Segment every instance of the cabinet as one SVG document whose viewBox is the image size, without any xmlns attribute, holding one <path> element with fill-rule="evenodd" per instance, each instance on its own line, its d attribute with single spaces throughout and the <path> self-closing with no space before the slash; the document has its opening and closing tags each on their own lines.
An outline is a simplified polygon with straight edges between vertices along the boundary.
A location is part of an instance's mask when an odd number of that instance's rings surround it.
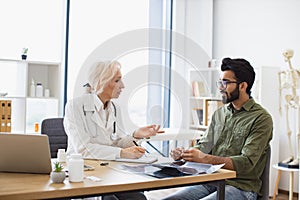
<svg viewBox="0 0 300 200">
<path fill-rule="evenodd" d="M 190 122 L 190 128 L 194 129 L 198 129 L 205 130 L 209 124 L 213 113 L 217 108 L 223 105 L 221 99 L 219 92 L 216 85 L 216 81 L 219 80 L 220 73 L 217 68 L 206 68 L 204 69 L 193 69 L 189 71 L 189 79 L 191 86 L 189 106 L 190 108 L 191 114 L 189 122 Z"/>
<path fill-rule="evenodd" d="M 37 122 L 40 125 L 43 119 L 51 117 L 58 117 L 61 113 L 59 108 L 61 101 L 62 94 L 61 79 L 61 67 L 60 63 L 52 62 L 27 61 L 4 59 L 0 59 L 0 99 L 3 100 L 11 100 L 11 132 L 16 133 L 35 133 L 34 127 Z M 47 88 L 50 92 L 50 97 L 30 97 L 30 87 L 32 78 L 35 83 L 41 83 L 43 86 L 43 93 Z M 6 96 L 1 95 L 7 93 Z"/>
</svg>

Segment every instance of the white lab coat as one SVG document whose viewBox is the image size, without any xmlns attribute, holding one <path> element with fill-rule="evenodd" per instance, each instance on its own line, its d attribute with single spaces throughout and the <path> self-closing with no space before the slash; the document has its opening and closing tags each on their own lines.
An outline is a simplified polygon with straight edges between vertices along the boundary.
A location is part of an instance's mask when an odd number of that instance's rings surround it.
<svg viewBox="0 0 300 200">
<path fill-rule="evenodd" d="M 109 160 L 113 160 L 120 156 L 121 148 L 125 148 L 133 146 L 133 139 L 132 135 L 127 135 L 124 131 L 120 110 L 116 104 L 116 118 L 115 115 L 115 109 L 110 101 L 107 107 L 108 111 L 108 117 L 107 122 L 99 116 L 98 112 L 105 112 L 103 109 L 103 104 L 96 94 L 85 94 L 80 97 L 74 99 L 67 102 L 65 110 L 64 124 L 65 130 L 68 136 L 68 143 L 67 154 L 69 155 L 73 153 L 81 153 L 84 158 Z M 110 138 L 113 131 L 113 123 L 115 120 L 117 129 L 116 132 L 120 139 L 115 141 Z"/>
</svg>

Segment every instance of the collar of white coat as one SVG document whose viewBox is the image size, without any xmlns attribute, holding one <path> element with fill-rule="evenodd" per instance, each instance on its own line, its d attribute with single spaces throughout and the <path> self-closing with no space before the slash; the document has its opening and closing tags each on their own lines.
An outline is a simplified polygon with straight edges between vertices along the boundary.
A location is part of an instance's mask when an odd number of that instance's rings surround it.
<svg viewBox="0 0 300 200">
<path fill-rule="evenodd" d="M 104 110 L 104 105 L 103 103 L 98 96 L 94 93 L 89 93 L 91 94 L 85 94 L 86 96 L 84 103 L 84 111 L 91 112 L 97 111 L 98 113 L 100 110 Z M 112 110 L 112 106 L 113 106 L 111 101 L 109 101 L 107 106 L 107 110 L 111 112 L 115 112 L 113 111 Z"/>
</svg>

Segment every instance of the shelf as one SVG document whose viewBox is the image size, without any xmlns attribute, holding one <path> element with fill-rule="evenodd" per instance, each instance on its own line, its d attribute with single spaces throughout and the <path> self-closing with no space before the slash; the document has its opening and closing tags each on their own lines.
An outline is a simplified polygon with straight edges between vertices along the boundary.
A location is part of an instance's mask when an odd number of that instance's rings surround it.
<svg viewBox="0 0 300 200">
<path fill-rule="evenodd" d="M 55 97 L 21 97 L 13 96 L 9 96 L 1 97 L 0 95 L 0 99 L 4 99 L 5 101 L 5 99 L 9 100 L 14 99 L 39 99 L 43 100 L 48 99 L 59 99 Z"/>
<path fill-rule="evenodd" d="M 58 62 L 40 61 L 36 61 L 26 60 L 10 59 L 0 58 L 0 61 L 7 62 L 19 62 L 24 63 L 35 64 L 50 65 L 60 65 L 60 63 Z"/>
<path fill-rule="evenodd" d="M 195 68 L 189 70 L 190 73 L 197 72 L 210 72 L 208 71 L 216 72 L 220 73 L 220 69 L 218 68 L 200 68 L 194 69 Z"/>
<path fill-rule="evenodd" d="M 220 74 L 218 68 L 203 68 L 199 69 L 189 69 L 189 81 L 191 85 L 191 88 L 189 100 L 189 108 L 191 112 L 191 116 L 189 122 L 189 127 L 195 129 L 203 130 L 207 129 L 211 119 L 211 117 L 214 111 L 223 104 L 218 90 L 215 83 L 219 78 Z"/>
<path fill-rule="evenodd" d="M 8 59 L 0 59 L 0 70 L 6 73 L 0 73 L 0 93 L 9 93 L 4 97 L 0 97 L 0 99 L 8 100 L 12 100 L 11 132 L 18 133 L 34 133 L 34 123 L 39 123 L 40 126 L 43 119 L 51 117 L 57 117 L 61 115 L 59 108 L 60 108 L 61 101 L 62 87 L 60 87 L 61 79 L 61 68 L 60 63 L 53 62 L 18 60 Z M 30 97 L 30 87 L 32 78 L 36 84 L 38 82 L 43 84 L 43 95 L 46 88 L 50 90 L 50 97 Z"/>
<path fill-rule="evenodd" d="M 218 97 L 199 97 L 191 96 L 190 99 L 193 100 L 207 100 L 216 101 L 220 100 L 221 102 L 222 99 Z"/>
<path fill-rule="evenodd" d="M 201 130 L 205 130 L 209 127 L 207 126 L 201 125 L 197 125 L 191 124 L 190 127 L 192 129 Z"/>
<path fill-rule="evenodd" d="M 37 99 L 44 100 L 49 100 L 47 99 L 51 100 L 55 99 L 58 100 L 58 98 L 54 97 L 26 97 L 26 99 L 34 99 L 39 100 Z"/>
</svg>

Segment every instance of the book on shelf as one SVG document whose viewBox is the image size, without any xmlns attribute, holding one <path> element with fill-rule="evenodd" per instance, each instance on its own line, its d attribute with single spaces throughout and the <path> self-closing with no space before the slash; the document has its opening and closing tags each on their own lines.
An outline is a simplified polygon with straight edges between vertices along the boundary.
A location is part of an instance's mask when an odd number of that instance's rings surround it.
<svg viewBox="0 0 300 200">
<path fill-rule="evenodd" d="M 199 108 L 195 108 L 191 110 L 192 114 L 192 123 L 195 125 L 202 125 L 203 123 L 203 109 Z"/>
<path fill-rule="evenodd" d="M 206 125 L 208 126 L 210 124 L 211 120 L 211 118 L 213 114 L 219 107 L 223 105 L 221 101 L 222 100 L 210 100 L 208 101 L 207 102 L 207 116 Z"/>
<path fill-rule="evenodd" d="M 204 83 L 201 81 L 192 81 L 192 94 L 195 98 L 196 97 L 206 96 L 206 91 Z"/>
</svg>

